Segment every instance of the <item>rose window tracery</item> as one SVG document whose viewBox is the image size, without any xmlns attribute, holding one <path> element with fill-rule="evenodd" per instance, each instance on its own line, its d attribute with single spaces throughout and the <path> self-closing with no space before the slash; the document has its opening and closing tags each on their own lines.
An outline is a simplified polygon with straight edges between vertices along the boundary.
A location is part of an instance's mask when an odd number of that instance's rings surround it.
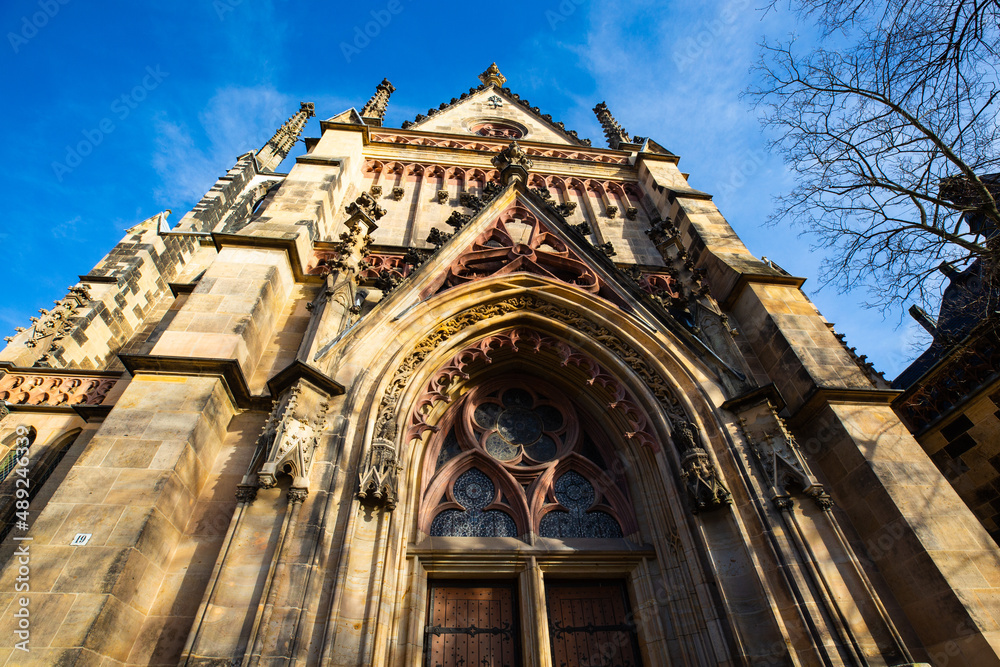
<svg viewBox="0 0 1000 667">
<path fill-rule="evenodd" d="M 470 129 L 471 132 L 485 137 L 511 139 L 520 139 L 524 137 L 524 131 L 514 125 L 497 121 L 490 121 L 474 124 Z"/>
<path fill-rule="evenodd" d="M 623 479 L 611 477 L 605 462 L 613 455 L 608 444 L 595 429 L 581 427 L 579 410 L 560 392 L 542 382 L 504 382 L 477 387 L 460 399 L 441 419 L 445 426 L 433 440 L 427 455 L 430 462 L 421 515 L 423 530 L 433 536 L 519 537 L 531 532 L 550 538 L 619 538 L 636 532 L 635 521 Z"/>
</svg>

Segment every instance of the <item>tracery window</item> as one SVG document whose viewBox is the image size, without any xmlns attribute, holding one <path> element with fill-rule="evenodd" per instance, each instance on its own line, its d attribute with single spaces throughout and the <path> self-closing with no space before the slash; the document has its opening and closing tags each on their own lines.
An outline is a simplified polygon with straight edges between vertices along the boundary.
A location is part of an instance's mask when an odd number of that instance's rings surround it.
<svg viewBox="0 0 1000 667">
<path fill-rule="evenodd" d="M 511 124 L 495 121 L 483 122 L 474 125 L 470 128 L 471 132 L 486 137 L 516 139 L 520 139 L 524 136 L 524 132 L 519 128 Z"/>
<path fill-rule="evenodd" d="M 634 516 L 623 481 L 608 473 L 610 456 L 607 443 L 602 443 L 596 429 L 582 429 L 579 411 L 560 391 L 537 380 L 529 383 L 502 381 L 477 387 L 464 396 L 442 419 L 441 435 L 432 443 L 428 458 L 434 465 L 423 499 L 422 529 L 431 536 L 470 537 L 522 537 L 531 532 L 549 538 L 621 538 L 636 531 Z"/>
</svg>

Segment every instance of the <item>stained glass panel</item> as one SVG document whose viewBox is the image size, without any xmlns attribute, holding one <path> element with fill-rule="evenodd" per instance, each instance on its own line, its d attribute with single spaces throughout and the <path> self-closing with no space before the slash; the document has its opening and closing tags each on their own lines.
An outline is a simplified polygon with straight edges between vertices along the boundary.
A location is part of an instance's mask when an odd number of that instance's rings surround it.
<svg viewBox="0 0 1000 667">
<path fill-rule="evenodd" d="M 554 484 L 556 499 L 570 511 L 552 511 L 543 516 L 539 526 L 539 534 L 544 537 L 561 538 L 622 538 L 621 527 L 613 516 L 601 511 L 586 512 L 594 504 L 596 496 L 593 486 L 584 478 L 574 471 L 567 471 Z"/>
<path fill-rule="evenodd" d="M 517 528 L 512 518 L 504 512 L 499 510 L 484 511 L 484 508 L 492 502 L 496 494 L 496 488 L 488 476 L 478 469 L 470 469 L 458 477 L 453 486 L 454 500 L 463 506 L 465 510 L 448 509 L 438 514 L 431 524 L 430 536 L 480 537 L 517 537 Z"/>
</svg>

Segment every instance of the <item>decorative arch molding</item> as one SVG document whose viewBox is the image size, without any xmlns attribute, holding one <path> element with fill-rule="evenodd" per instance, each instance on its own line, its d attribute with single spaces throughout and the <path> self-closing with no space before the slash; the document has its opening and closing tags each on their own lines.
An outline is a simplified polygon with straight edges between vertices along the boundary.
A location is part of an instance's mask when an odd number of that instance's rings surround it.
<svg viewBox="0 0 1000 667">
<path fill-rule="evenodd" d="M 399 428 L 409 428 L 400 412 L 400 400 L 415 372 L 437 348 L 454 336 L 486 320 L 505 317 L 518 313 L 531 313 L 531 317 L 562 323 L 597 343 L 629 369 L 635 378 L 645 386 L 655 400 L 672 433 L 692 434 L 683 438 L 672 437 L 680 460 L 682 480 L 693 497 L 695 511 L 711 509 L 728 504 L 731 496 L 721 480 L 711 458 L 703 447 L 693 420 L 689 418 L 666 378 L 630 343 L 606 326 L 571 309 L 551 302 L 536 294 L 521 294 L 468 308 L 442 321 L 418 341 L 404 357 L 387 384 L 377 410 L 372 436 L 373 441 L 387 441 L 408 444 L 412 441 L 397 438 Z"/>
<path fill-rule="evenodd" d="M 419 438 L 427 431 L 437 432 L 438 428 L 428 423 L 427 418 L 434 406 L 442 401 L 449 402 L 453 399 L 451 388 L 463 380 L 469 380 L 471 367 L 482 364 L 490 364 L 503 355 L 546 355 L 563 368 L 574 368 L 582 374 L 586 385 L 598 390 L 608 409 L 620 416 L 628 426 L 623 435 L 654 451 L 659 451 L 659 445 L 649 429 L 649 423 L 637 400 L 625 386 L 592 357 L 567 342 L 527 327 L 517 327 L 485 336 L 460 350 L 434 374 L 413 404 L 403 442 Z"/>
<path fill-rule="evenodd" d="M 397 405 L 414 372 L 432 352 L 452 337 L 469 327 L 484 321 L 518 312 L 529 312 L 544 319 L 550 319 L 569 326 L 599 343 L 629 367 L 651 392 L 671 424 L 690 421 L 669 384 L 633 346 L 606 327 L 568 308 L 554 304 L 536 294 L 523 294 L 468 308 L 441 322 L 416 343 L 397 368 L 387 386 L 378 408 L 374 432 L 375 437 L 395 439 L 397 428 Z"/>
</svg>

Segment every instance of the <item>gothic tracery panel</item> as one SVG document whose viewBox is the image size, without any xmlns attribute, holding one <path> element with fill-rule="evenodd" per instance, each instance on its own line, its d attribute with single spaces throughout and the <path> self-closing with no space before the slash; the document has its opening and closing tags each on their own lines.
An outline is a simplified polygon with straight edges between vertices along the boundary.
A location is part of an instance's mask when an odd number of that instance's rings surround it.
<svg viewBox="0 0 1000 667">
<path fill-rule="evenodd" d="M 558 390 L 538 381 L 525 382 L 521 380 L 486 383 L 469 392 L 441 418 L 445 427 L 435 436 L 427 454 L 433 462 L 433 475 L 425 488 L 421 520 L 424 531 L 433 536 L 478 537 L 518 537 L 530 531 L 549 538 L 621 538 L 636 531 L 634 516 L 622 480 L 612 478 L 604 462 L 613 456 L 608 447 L 595 444 L 593 429 L 582 429 L 579 409 Z"/>
</svg>

